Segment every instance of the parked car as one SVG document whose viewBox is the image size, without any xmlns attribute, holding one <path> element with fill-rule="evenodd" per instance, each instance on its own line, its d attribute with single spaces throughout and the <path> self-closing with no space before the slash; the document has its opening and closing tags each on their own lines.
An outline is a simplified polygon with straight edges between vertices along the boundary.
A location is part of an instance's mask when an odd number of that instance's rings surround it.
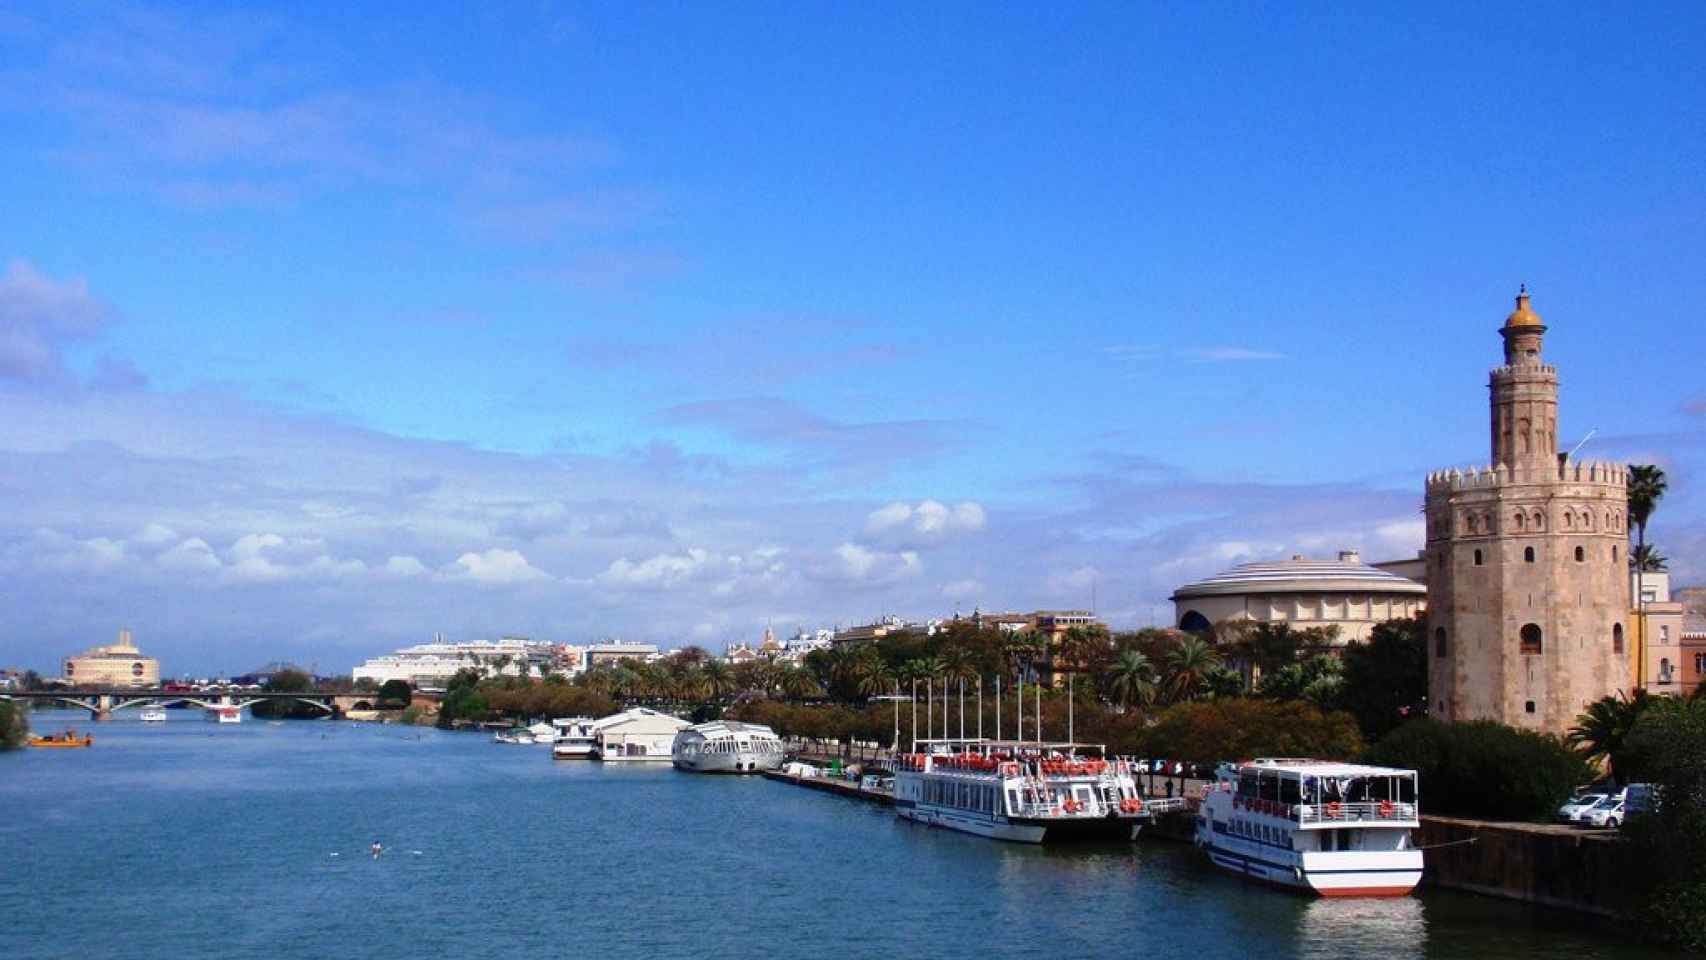
<svg viewBox="0 0 1706 960">
<path fill-rule="evenodd" d="M 1579 821 L 1580 816 L 1596 805 L 1608 795 L 1602 793 L 1585 793 L 1572 798 L 1557 809 L 1557 818 L 1559 822 L 1568 823 L 1575 823 Z"/>
<path fill-rule="evenodd" d="M 1656 811 L 1658 803 L 1655 792 L 1651 784 L 1631 784 L 1626 788 L 1625 801 L 1625 812 L 1629 815 L 1652 813 Z"/>
<path fill-rule="evenodd" d="M 1617 829 L 1624 819 L 1625 799 L 1620 793 L 1607 796 L 1582 814 L 1578 822 L 1585 826 L 1600 828 Z"/>
</svg>

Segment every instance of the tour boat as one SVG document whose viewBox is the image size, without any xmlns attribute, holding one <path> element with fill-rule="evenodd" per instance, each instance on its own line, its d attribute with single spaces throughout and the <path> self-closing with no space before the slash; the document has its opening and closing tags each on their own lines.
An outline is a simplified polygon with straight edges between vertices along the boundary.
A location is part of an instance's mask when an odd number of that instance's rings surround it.
<svg viewBox="0 0 1706 960">
<path fill-rule="evenodd" d="M 223 724 L 233 724 L 240 723 L 242 719 L 242 711 L 240 707 L 222 706 L 212 708 L 207 711 L 207 719 Z"/>
<path fill-rule="evenodd" d="M 167 719 L 167 714 L 163 708 L 154 707 L 145 709 L 139 714 L 139 720 L 143 722 L 165 722 Z"/>
<path fill-rule="evenodd" d="M 29 745 L 33 747 L 57 748 L 90 747 L 94 741 L 92 735 L 77 735 L 74 730 L 66 730 L 63 734 L 34 737 L 29 738 Z"/>
<path fill-rule="evenodd" d="M 553 719 L 552 724 L 557 730 L 552 749 L 553 757 L 557 759 L 591 759 L 596 749 L 596 740 L 594 726 L 595 721 L 589 717 Z"/>
<path fill-rule="evenodd" d="M 783 743 L 769 726 L 732 721 L 716 721 L 686 728 L 676 734 L 672 748 L 672 763 L 678 769 L 691 772 L 748 774 L 778 769 L 784 760 Z"/>
<path fill-rule="evenodd" d="M 1196 841 L 1215 865 L 1239 875 L 1329 897 L 1400 896 L 1409 894 L 1421 879 L 1423 852 L 1413 846 L 1411 831 L 1420 828 L 1416 772 L 1410 770 L 1301 759 L 1258 759 L 1237 765 L 1222 764 L 1212 785 L 1205 789 L 1196 820 Z"/>
<path fill-rule="evenodd" d="M 532 733 L 526 727 L 515 727 L 507 731 L 494 734 L 493 741 L 497 743 L 510 744 L 533 744 L 535 741 Z"/>
<path fill-rule="evenodd" d="M 1030 843 L 1082 840 L 1129 841 L 1162 809 L 1183 806 L 1182 801 L 1153 801 L 1142 798 L 1129 761 L 1106 758 L 1102 745 L 1059 743 L 945 739 L 916 741 L 914 753 L 899 756 L 894 783 L 895 809 L 902 818 L 991 838 Z"/>
</svg>

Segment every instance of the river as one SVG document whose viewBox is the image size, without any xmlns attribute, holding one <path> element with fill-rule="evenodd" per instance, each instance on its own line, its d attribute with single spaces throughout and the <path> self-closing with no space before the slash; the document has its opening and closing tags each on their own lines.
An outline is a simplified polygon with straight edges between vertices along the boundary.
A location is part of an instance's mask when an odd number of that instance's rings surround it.
<svg viewBox="0 0 1706 960">
<path fill-rule="evenodd" d="M 168 723 L 146 725 L 129 718 L 91 726 L 80 712 L 43 711 L 32 718 L 38 733 L 76 724 L 97 736 L 89 750 L 29 750 L 0 755 L 0 937 L 10 957 L 118 960 L 125 958 L 650 958 L 843 957 L 850 958 L 1311 957 L 1330 958 L 1567 957 L 1573 960 L 1649 956 L 1576 916 L 1439 890 L 1382 902 L 1315 900 L 1246 884 L 1209 869 L 1190 846 L 1160 842 L 1093 848 L 1046 848 L 1007 844 L 901 823 L 886 809 L 757 778 L 712 777 L 551 759 L 544 747 L 500 746 L 478 735 L 328 721 L 206 723 L 197 711 L 170 711 Z M 377 860 L 367 854 L 374 839 L 386 848 Z"/>
</svg>

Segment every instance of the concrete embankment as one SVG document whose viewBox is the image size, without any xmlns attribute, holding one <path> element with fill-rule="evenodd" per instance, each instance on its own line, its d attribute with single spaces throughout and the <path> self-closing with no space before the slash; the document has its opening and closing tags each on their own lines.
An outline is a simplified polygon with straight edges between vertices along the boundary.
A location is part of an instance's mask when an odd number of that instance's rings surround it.
<svg viewBox="0 0 1706 960">
<path fill-rule="evenodd" d="M 763 776 L 775 780 L 856 799 L 861 799 L 892 806 L 894 801 L 892 793 L 886 791 L 862 789 L 858 784 L 830 776 L 808 777 L 798 777 L 778 771 L 766 771 Z"/>
<path fill-rule="evenodd" d="M 1623 913 L 1630 905 L 1628 898 L 1638 869 L 1627 846 L 1612 832 L 1539 824 L 1500 823 L 1425 815 L 1415 837 L 1417 845 L 1426 849 L 1423 883 L 1609 917 Z"/>
</svg>

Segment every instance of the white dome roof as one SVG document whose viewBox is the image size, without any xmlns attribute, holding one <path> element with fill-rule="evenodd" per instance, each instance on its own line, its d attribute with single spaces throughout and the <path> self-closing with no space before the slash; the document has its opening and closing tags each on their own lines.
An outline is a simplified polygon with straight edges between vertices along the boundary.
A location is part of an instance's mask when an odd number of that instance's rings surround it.
<svg viewBox="0 0 1706 960">
<path fill-rule="evenodd" d="M 1288 560 L 1245 563 L 1215 575 L 1178 588 L 1173 599 L 1204 596 L 1328 592 L 1349 592 L 1424 596 L 1427 588 L 1422 584 L 1363 563 L 1356 553 L 1346 551 L 1337 560 L 1313 560 L 1297 557 Z"/>
</svg>

